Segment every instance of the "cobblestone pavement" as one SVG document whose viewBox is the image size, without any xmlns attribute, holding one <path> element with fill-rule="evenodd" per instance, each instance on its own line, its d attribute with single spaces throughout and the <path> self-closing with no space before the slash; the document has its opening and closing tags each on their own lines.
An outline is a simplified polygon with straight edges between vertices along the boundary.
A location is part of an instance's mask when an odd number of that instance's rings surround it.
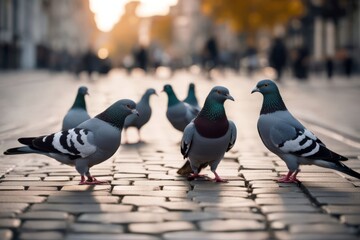
<svg viewBox="0 0 360 240">
<path fill-rule="evenodd" d="M 92 172 L 98 179 L 111 181 L 110 185 L 86 186 L 77 185 L 80 178 L 74 168 L 60 164 L 52 159 L 35 155 L 11 156 L 0 155 L 0 239 L 24 239 L 111 240 L 118 239 L 141 240 L 164 239 L 168 240 L 183 239 L 328 239 L 359 239 L 360 211 L 360 181 L 337 172 L 317 167 L 305 166 L 299 176 L 301 184 L 278 184 L 273 180 L 288 170 L 283 162 L 264 148 L 258 136 L 256 124 L 262 100 L 261 94 L 251 96 L 250 91 L 262 76 L 255 76 L 253 80 L 229 74 L 225 77 L 220 75 L 211 81 L 186 73 L 176 74 L 171 80 L 139 75 L 129 77 L 116 70 L 109 75 L 90 82 L 84 79 L 76 80 L 70 75 L 39 72 L 0 74 L 0 126 L 1 152 L 10 147 L 17 145 L 16 138 L 23 136 L 41 135 L 59 130 L 61 119 L 72 103 L 78 86 L 84 84 L 88 86 L 90 95 L 87 99 L 89 112 L 93 116 L 120 98 L 131 98 L 137 101 L 146 88 L 153 87 L 160 91 L 165 83 L 171 83 L 180 98 L 185 98 L 189 81 L 195 81 L 199 98 L 202 102 L 213 85 L 227 85 L 236 102 L 225 102 L 228 117 L 236 123 L 238 130 L 238 138 L 235 146 L 218 167 L 220 176 L 230 179 L 229 183 L 217 183 L 206 181 L 189 181 L 177 175 L 176 170 L 184 163 L 178 147 L 181 134 L 172 128 L 165 118 L 166 98 L 164 92 L 152 98 L 153 116 L 142 132 L 145 143 L 123 145 L 112 158 L 93 168 Z M 359 135 L 359 84 L 357 80 L 346 81 L 335 81 L 326 85 L 322 79 L 302 84 L 291 81 L 279 86 L 290 111 L 306 120 L 305 124 L 312 130 L 332 149 L 350 158 L 347 165 L 360 172 L 360 148 L 357 139 Z M 130 130 L 130 142 L 137 142 L 136 131 Z M 206 170 L 208 176 L 213 177 L 210 171 Z"/>
</svg>

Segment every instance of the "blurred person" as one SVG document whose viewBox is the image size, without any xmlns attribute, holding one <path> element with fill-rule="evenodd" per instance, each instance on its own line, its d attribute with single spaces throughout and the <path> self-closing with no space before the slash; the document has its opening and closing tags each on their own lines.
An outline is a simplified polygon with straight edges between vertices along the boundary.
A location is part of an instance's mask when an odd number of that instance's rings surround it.
<svg viewBox="0 0 360 240">
<path fill-rule="evenodd" d="M 135 63 L 134 58 L 131 54 L 127 54 L 123 59 L 122 63 L 124 68 L 126 69 L 127 74 L 130 74 L 132 70 L 134 67 Z"/>
<path fill-rule="evenodd" d="M 247 61 L 247 66 L 248 76 L 252 76 L 253 72 L 258 68 L 259 63 L 257 54 L 257 50 L 254 46 L 250 45 L 249 45 L 245 53 L 245 54 Z"/>
<path fill-rule="evenodd" d="M 269 61 L 270 67 L 274 68 L 276 70 L 277 74 L 276 81 L 281 81 L 282 74 L 284 67 L 285 69 L 287 58 L 287 52 L 286 47 L 282 39 L 278 37 L 274 39 L 273 44 L 270 50 L 269 57 Z"/>
<path fill-rule="evenodd" d="M 297 49 L 296 49 L 294 53 L 293 72 L 294 76 L 300 80 L 306 80 L 308 76 L 308 69 L 309 53 L 306 47 L 301 47 Z"/>
<path fill-rule="evenodd" d="M 342 58 L 342 66 L 345 74 L 347 78 L 350 78 L 352 74 L 353 62 L 352 56 L 351 55 L 351 51 L 350 47 L 345 47 L 347 48 L 343 48 L 342 53 L 343 51 Z"/>
<path fill-rule="evenodd" d="M 87 73 L 90 80 L 92 80 L 92 73 L 96 71 L 97 71 L 98 65 L 98 59 L 94 52 L 90 49 L 84 54 L 82 61 L 84 62 L 82 63 L 84 69 Z"/>
<path fill-rule="evenodd" d="M 146 48 L 144 46 L 140 46 L 135 52 L 135 57 L 137 65 L 137 67 L 141 68 L 142 69 L 146 72 L 147 72 L 148 57 L 148 53 Z"/>
<path fill-rule="evenodd" d="M 211 70 L 217 67 L 218 63 L 219 54 L 217 42 L 215 38 L 216 37 L 211 36 L 205 43 L 202 55 L 203 69 L 206 73 L 208 78 L 210 79 L 211 78 L 210 73 Z"/>
<path fill-rule="evenodd" d="M 331 80 L 333 75 L 334 63 L 333 58 L 331 57 L 327 57 L 325 61 L 325 65 L 327 76 L 328 79 Z"/>
<path fill-rule="evenodd" d="M 157 68 L 163 65 L 163 57 L 164 53 L 162 49 L 157 43 L 153 44 L 152 50 L 150 51 L 151 57 L 151 63 L 152 69 L 155 73 L 157 69 Z"/>
</svg>

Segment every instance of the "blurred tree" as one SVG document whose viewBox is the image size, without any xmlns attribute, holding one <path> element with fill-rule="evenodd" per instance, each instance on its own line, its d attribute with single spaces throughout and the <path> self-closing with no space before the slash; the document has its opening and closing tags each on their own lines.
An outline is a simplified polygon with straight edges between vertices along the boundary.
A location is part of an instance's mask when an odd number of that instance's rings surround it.
<svg viewBox="0 0 360 240">
<path fill-rule="evenodd" d="M 171 15 L 167 15 L 165 16 L 156 16 L 152 18 L 151 30 L 150 31 L 151 36 L 151 40 L 154 41 L 161 43 L 162 46 L 167 46 L 171 43 L 172 29 L 172 17 Z"/>
<path fill-rule="evenodd" d="M 136 9 L 140 2 L 129 2 L 125 7 L 125 12 L 118 23 L 114 27 L 110 34 L 108 46 L 109 52 L 111 53 L 110 57 L 114 60 L 116 64 L 119 64 L 119 60 L 121 60 L 125 55 L 130 54 L 132 50 L 138 43 L 138 32 L 141 20 L 136 14 Z"/>
<path fill-rule="evenodd" d="M 202 10 L 205 14 L 213 17 L 215 21 L 220 23 L 225 22 L 229 22 L 234 31 L 239 32 L 245 32 L 252 34 L 262 28 L 269 28 L 279 24 L 285 24 L 291 17 L 302 15 L 304 8 L 301 0 L 253 0 L 249 1 L 241 0 L 202 0 Z"/>
</svg>

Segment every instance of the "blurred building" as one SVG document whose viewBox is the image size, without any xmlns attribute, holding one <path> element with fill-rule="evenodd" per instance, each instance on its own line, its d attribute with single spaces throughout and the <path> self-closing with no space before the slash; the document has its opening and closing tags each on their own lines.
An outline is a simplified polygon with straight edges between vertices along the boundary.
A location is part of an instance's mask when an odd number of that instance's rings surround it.
<svg viewBox="0 0 360 240">
<path fill-rule="evenodd" d="M 204 16 L 201 11 L 201 1 L 183 0 L 179 1 L 177 5 L 172 7 L 171 12 L 173 16 L 173 35 L 172 33 L 173 45 L 174 51 L 180 55 L 182 55 L 178 57 L 189 56 L 200 52 L 211 30 L 211 23 L 210 19 Z"/>
<path fill-rule="evenodd" d="M 287 41 L 290 48 L 306 48 L 315 68 L 320 68 L 325 61 L 329 60 L 341 62 L 348 58 L 352 59 L 354 71 L 359 70 L 360 56 L 360 1 L 356 0 L 308 0 L 304 1 L 306 12 L 301 18 L 290 21 L 288 26 Z"/>
<path fill-rule="evenodd" d="M 206 42 L 212 37 L 214 37 L 220 49 L 224 52 L 236 51 L 239 46 L 238 37 L 236 33 L 230 29 L 229 24 L 214 24 L 213 20 L 210 16 L 206 16 L 201 9 L 201 1 L 187 0 L 180 0 L 177 5 L 172 7 L 171 12 L 173 19 L 172 47 L 179 58 L 185 59 L 185 65 L 186 63 L 186 58 L 193 58 L 193 60 L 200 56 L 204 50 Z"/>
<path fill-rule="evenodd" d="M 60 1 L 40 0 L 0 0 L 0 69 L 31 69 L 39 67 L 49 67 L 57 61 L 66 61 L 66 58 L 86 51 L 90 48 L 93 41 L 96 29 L 92 13 L 89 11 L 88 1 L 76 0 L 64 0 Z"/>
</svg>

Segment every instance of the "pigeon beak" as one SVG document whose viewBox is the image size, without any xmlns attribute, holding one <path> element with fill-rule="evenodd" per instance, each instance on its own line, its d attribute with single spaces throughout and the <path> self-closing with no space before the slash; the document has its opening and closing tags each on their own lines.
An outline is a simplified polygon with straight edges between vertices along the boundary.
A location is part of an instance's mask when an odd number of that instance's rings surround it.
<svg viewBox="0 0 360 240">
<path fill-rule="evenodd" d="M 230 94 L 226 94 L 226 98 L 230 100 L 234 101 L 234 99 Z"/>
<path fill-rule="evenodd" d="M 137 114 L 135 115 L 139 116 L 139 114 L 137 110 L 135 109 L 133 109 L 131 110 L 132 114 Z"/>
<path fill-rule="evenodd" d="M 257 88 L 254 88 L 251 92 L 251 94 L 256 92 L 260 92 L 259 88 L 255 87 Z"/>
</svg>

